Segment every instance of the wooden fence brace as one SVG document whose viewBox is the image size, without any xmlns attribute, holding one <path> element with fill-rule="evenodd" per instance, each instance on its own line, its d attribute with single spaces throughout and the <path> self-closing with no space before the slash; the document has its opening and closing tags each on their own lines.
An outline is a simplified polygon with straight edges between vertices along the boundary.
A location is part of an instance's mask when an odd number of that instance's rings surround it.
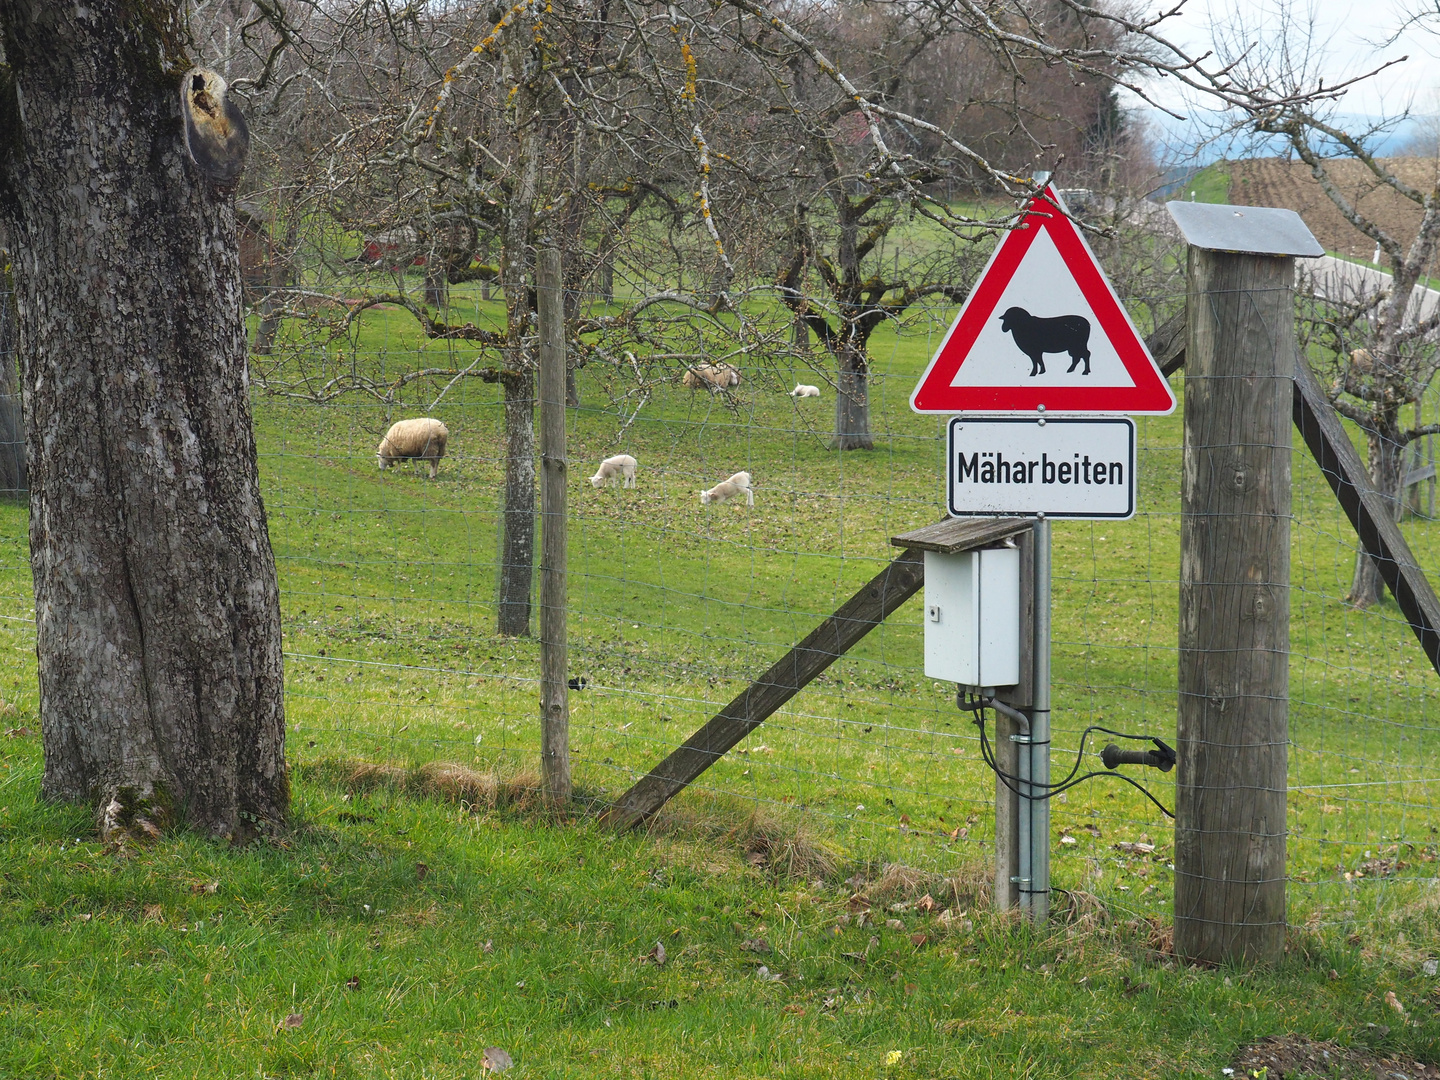
<svg viewBox="0 0 1440 1080">
<path fill-rule="evenodd" d="M 924 585 L 924 550 L 959 550 L 985 546 L 1031 528 L 1028 519 L 949 519 L 893 539 L 905 549 L 864 587 L 722 709 L 715 716 L 619 798 L 600 820 L 621 830 L 644 822 L 851 648 Z"/>
<path fill-rule="evenodd" d="M 539 333 L 539 371 L 542 540 L 540 606 L 541 684 L 541 751 L 543 783 L 547 799 L 558 804 L 570 800 L 572 784 L 568 733 L 567 536 L 566 360 L 564 334 L 564 308 L 560 253 L 555 247 L 541 247 L 537 253 L 536 274 Z"/>
<path fill-rule="evenodd" d="M 1440 675 L 1440 601 L 1381 496 L 1374 491 L 1363 462 L 1351 442 L 1336 411 L 1306 363 L 1297 353 L 1292 404 L 1294 424 L 1368 553 L 1376 560 L 1381 574 L 1432 666 Z M 1183 367 L 1186 359 L 1183 346 L 1165 357 L 1161 368 L 1167 375 Z M 1158 361 L 1161 357 L 1154 344 L 1161 331 L 1146 341 Z"/>
<path fill-rule="evenodd" d="M 1337 414 L 1306 362 L 1296 355 L 1293 403 L 1294 423 L 1356 531 L 1365 550 L 1375 559 L 1382 577 L 1435 670 L 1440 674 L 1440 602 L 1392 516 L 1388 502 L 1372 488 L 1366 471 Z"/>
</svg>

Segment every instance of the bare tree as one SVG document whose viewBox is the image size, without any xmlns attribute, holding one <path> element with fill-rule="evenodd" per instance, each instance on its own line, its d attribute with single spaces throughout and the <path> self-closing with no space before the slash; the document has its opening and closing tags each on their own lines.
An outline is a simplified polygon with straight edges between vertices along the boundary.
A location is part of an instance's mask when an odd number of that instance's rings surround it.
<svg viewBox="0 0 1440 1080">
<path fill-rule="evenodd" d="M 1440 328 L 1440 312 L 1421 308 L 1419 287 L 1432 266 L 1440 236 L 1440 171 L 1423 187 L 1413 184 L 1395 162 L 1375 156 L 1373 143 L 1392 123 L 1382 123 L 1358 130 L 1336 114 L 1345 85 L 1326 90 L 1312 17 L 1284 4 L 1267 34 L 1242 21 L 1232 21 L 1217 32 L 1217 43 L 1228 72 L 1226 100 L 1238 118 L 1233 124 L 1265 138 L 1279 136 L 1347 223 L 1374 243 L 1390 273 L 1387 282 L 1373 283 L 1357 272 L 1332 285 L 1312 318 L 1312 338 L 1327 344 L 1330 359 L 1320 372 L 1336 410 L 1359 426 L 1366 437 L 1368 470 L 1373 487 L 1391 501 L 1398 521 L 1401 510 L 1404 451 L 1409 442 L 1440 430 L 1439 424 L 1405 426 L 1401 410 L 1423 397 L 1440 366 L 1435 337 Z M 1361 608 L 1378 602 L 1384 590 L 1378 567 L 1365 551 L 1359 551 L 1347 600 Z M 1414 224 L 1403 232 L 1362 208 L 1360 196 L 1376 189 L 1415 206 Z M 1342 182 L 1340 171 L 1357 162 L 1369 181 L 1358 186 Z"/>
<path fill-rule="evenodd" d="M 94 802 L 102 831 L 154 830 L 181 820 L 216 836 L 239 838 L 282 821 L 288 810 L 278 589 L 259 486 L 248 398 L 233 188 L 242 119 L 226 106 L 223 84 L 191 68 L 181 5 L 152 0 L 104 0 L 83 4 L 6 0 L 0 7 L 5 57 L 0 72 L 0 213 L 13 253 L 30 463 L 30 540 L 35 589 L 45 796 Z M 182 95 L 191 109 L 182 123 Z"/>
</svg>

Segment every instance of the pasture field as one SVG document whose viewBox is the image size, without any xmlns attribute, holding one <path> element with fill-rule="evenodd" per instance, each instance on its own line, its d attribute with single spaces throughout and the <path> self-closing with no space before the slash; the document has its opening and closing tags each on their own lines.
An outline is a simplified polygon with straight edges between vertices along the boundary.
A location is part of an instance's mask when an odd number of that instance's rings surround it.
<svg viewBox="0 0 1440 1080">
<path fill-rule="evenodd" d="M 661 386 L 632 418 L 622 372 L 595 362 L 578 373 L 582 407 L 570 412 L 571 671 L 588 683 L 570 698 L 579 804 L 573 817 L 552 821 L 526 804 L 536 764 L 538 647 L 493 633 L 501 454 L 498 388 L 473 380 L 415 388 L 403 409 L 349 399 L 323 406 L 256 395 L 261 474 L 281 580 L 296 827 L 277 842 L 229 852 L 183 836 L 117 855 L 91 840 L 85 811 L 39 805 L 32 620 L 24 507 L 0 506 L 0 640 L 12 659 L 0 674 L 11 737 L 0 741 L 0 1015 L 13 1036 L 0 1041 L 0 1075 L 476 1076 L 487 1044 L 513 1052 L 519 1076 L 1215 1076 L 1245 1041 L 1286 1030 L 1435 1059 L 1437 1029 L 1424 962 L 1440 956 L 1434 884 L 1437 682 L 1391 601 L 1365 613 L 1344 607 L 1355 540 L 1303 447 L 1294 456 L 1290 848 L 1292 951 L 1280 969 L 1252 975 L 1178 968 L 1164 953 L 1172 880 L 1168 821 L 1132 787 L 1095 779 L 1052 805 L 1057 920 L 1042 933 L 984 913 L 993 783 L 951 689 L 922 678 L 919 600 L 913 600 L 704 776 L 648 834 L 617 836 L 596 829 L 586 811 L 623 790 L 868 579 L 894 554 L 888 537 L 941 517 L 941 421 L 911 414 L 907 399 L 951 312 L 876 334 L 871 453 L 826 449 L 833 399 L 823 356 L 752 367 L 731 398 Z M 1131 523 L 1056 523 L 1056 771 L 1062 775 L 1087 724 L 1170 738 L 1174 729 L 1181 416 L 1141 420 L 1140 513 Z M 469 364 L 473 350 L 422 341 L 404 311 L 368 312 L 350 361 L 383 370 Z M 391 419 L 423 413 L 444 419 L 452 438 L 437 481 L 412 466 L 377 471 L 373 449 Z M 639 488 L 593 490 L 584 479 L 601 457 L 624 450 L 640 460 Z M 697 491 L 744 467 L 755 475 L 756 505 L 700 506 Z M 1440 525 L 1410 520 L 1404 527 L 1422 565 L 1440 569 Z M 1139 777 L 1166 807 L 1174 804 L 1170 776 Z M 796 380 L 823 386 L 819 403 L 785 396 Z"/>
</svg>

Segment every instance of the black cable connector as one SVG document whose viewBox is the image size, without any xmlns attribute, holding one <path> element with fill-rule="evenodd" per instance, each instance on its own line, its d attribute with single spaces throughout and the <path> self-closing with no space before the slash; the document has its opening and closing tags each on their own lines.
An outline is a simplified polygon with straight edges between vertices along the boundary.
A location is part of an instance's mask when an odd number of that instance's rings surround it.
<svg viewBox="0 0 1440 1080">
<path fill-rule="evenodd" d="M 1175 765 L 1177 761 L 1176 751 L 1157 737 L 1150 740 L 1157 746 L 1156 750 L 1125 751 L 1113 743 L 1107 744 L 1101 751 L 1102 762 L 1107 770 L 1113 770 L 1122 764 L 1131 764 L 1148 766 L 1157 768 L 1164 772 L 1170 771 Z"/>
</svg>

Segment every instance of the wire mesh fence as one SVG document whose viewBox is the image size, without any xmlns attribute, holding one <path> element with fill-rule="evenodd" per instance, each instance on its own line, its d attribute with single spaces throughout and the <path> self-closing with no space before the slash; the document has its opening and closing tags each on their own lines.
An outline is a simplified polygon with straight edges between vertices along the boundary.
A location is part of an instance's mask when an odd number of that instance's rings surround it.
<svg viewBox="0 0 1440 1080">
<path fill-rule="evenodd" d="M 880 570 L 895 553 L 889 538 L 943 517 L 943 423 L 910 412 L 907 397 L 955 312 L 947 302 L 918 307 L 876 331 L 869 348 L 871 451 L 830 450 L 835 388 L 830 358 L 811 346 L 753 350 L 736 363 L 740 384 L 716 391 L 682 384 L 694 360 L 594 353 L 575 376 L 579 402 L 569 416 L 571 742 L 578 791 L 601 805 L 615 798 Z M 538 645 L 494 631 L 505 477 L 505 413 L 500 385 L 474 375 L 493 360 L 472 342 L 427 338 L 398 305 L 355 306 L 339 278 L 295 290 L 269 356 L 258 357 L 253 403 L 264 492 L 283 593 L 289 760 L 304 771 L 367 761 L 409 769 L 443 762 L 524 784 L 538 772 Z M 1358 540 L 1299 440 L 1293 455 L 1289 845 L 1292 917 L 1346 918 L 1432 887 L 1435 878 L 1438 680 L 1391 600 L 1360 610 L 1344 602 Z M 895 863 L 944 874 L 990 859 L 995 781 L 981 760 L 976 727 L 954 704 L 955 688 L 923 677 L 920 602 L 913 599 L 703 775 L 667 812 L 729 822 L 751 816 L 798 830 L 831 866 Z M 1063 773 L 1087 724 L 1172 740 L 1175 726 L 1184 373 L 1172 377 L 1182 411 L 1139 421 L 1138 512 L 1131 522 L 1057 523 L 1054 529 L 1054 762 Z M 1059 891 L 1100 894 L 1120 912 L 1163 914 L 1174 892 L 1170 822 L 1137 791 L 1100 778 L 1055 799 L 1052 882 Z M 23 501 L 0 504 L 0 632 L 15 661 L 0 685 L 20 725 L 35 716 L 33 620 Z M 451 433 L 435 480 L 419 463 L 378 470 L 375 446 L 394 419 L 437 416 Z M 477 285 L 449 292 L 449 322 L 502 327 L 504 308 Z M 1440 568 L 1440 526 L 1412 512 L 1402 526 L 1421 567 Z M 636 487 L 587 483 L 588 467 L 617 452 L 637 458 Z M 702 504 L 699 493 L 742 469 L 753 476 L 754 499 Z M 1163 805 L 1174 808 L 1173 774 L 1141 779 Z M 1184 298 L 1174 291 L 1140 298 L 1147 311 L 1173 310 Z M 797 382 L 820 387 L 819 399 L 790 395 Z M 588 292 L 571 298 L 579 309 L 604 303 Z"/>
</svg>

